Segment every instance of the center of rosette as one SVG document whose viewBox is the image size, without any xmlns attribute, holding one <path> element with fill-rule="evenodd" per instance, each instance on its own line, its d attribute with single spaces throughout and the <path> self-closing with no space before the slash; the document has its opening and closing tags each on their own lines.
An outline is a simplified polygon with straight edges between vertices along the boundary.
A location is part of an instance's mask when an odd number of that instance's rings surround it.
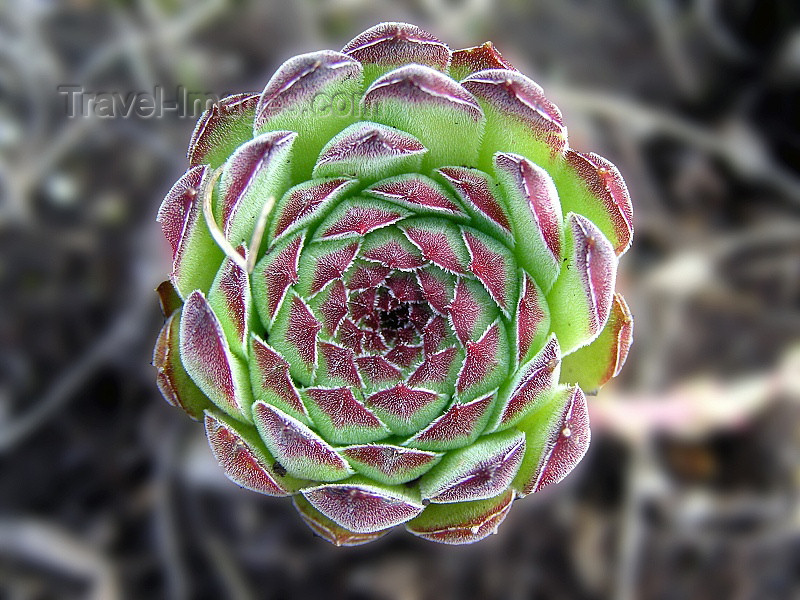
<svg viewBox="0 0 800 600">
<path fill-rule="evenodd" d="M 390 350 L 398 344 L 408 344 L 412 345 L 421 343 L 421 337 L 425 326 L 432 316 L 432 311 L 423 303 L 398 299 L 389 288 L 382 287 L 375 290 L 375 304 L 373 309 L 361 319 L 359 324 L 366 334 L 378 334 Z M 421 297 L 421 293 L 414 281 L 408 284 L 417 296 Z M 393 283 L 391 276 L 388 282 Z"/>
</svg>

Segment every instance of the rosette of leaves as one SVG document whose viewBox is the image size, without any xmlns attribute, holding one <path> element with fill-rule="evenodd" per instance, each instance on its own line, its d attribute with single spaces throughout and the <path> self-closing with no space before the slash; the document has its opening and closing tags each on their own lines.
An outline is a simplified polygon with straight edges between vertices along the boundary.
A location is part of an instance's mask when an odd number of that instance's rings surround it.
<svg viewBox="0 0 800 600">
<path fill-rule="evenodd" d="M 615 291 L 617 260 L 632 242 L 632 208 L 623 178 L 607 159 L 569 149 L 561 114 L 536 83 L 517 71 L 489 44 L 456 51 L 414 25 L 386 22 L 359 35 L 341 50 L 313 52 L 288 59 L 259 94 L 233 95 L 215 104 L 198 122 L 187 153 L 191 166 L 168 193 L 157 217 L 173 250 L 172 274 L 159 289 L 166 320 L 155 349 L 158 385 L 167 400 L 204 422 L 210 446 L 228 477 L 243 487 L 272 496 L 292 496 L 302 518 L 321 536 L 341 546 L 365 543 L 400 525 L 422 538 L 452 544 L 472 543 L 497 530 L 514 500 L 561 480 L 584 456 L 590 440 L 585 391 L 594 391 L 620 370 L 631 342 L 632 321 L 624 300 Z"/>
</svg>

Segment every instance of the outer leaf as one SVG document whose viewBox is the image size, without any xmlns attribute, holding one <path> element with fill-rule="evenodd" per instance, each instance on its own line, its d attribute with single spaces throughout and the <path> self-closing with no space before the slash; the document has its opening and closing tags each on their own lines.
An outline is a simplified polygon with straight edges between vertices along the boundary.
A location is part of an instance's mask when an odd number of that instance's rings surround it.
<svg viewBox="0 0 800 600">
<path fill-rule="evenodd" d="M 156 289 L 162 314 L 165 318 L 169 317 L 173 312 L 181 307 L 184 303 L 169 280 L 162 282 Z"/>
<path fill-rule="evenodd" d="M 438 465 L 421 478 L 419 486 L 423 499 L 435 503 L 453 503 L 486 499 L 497 495 L 509 487 L 519 468 L 525 451 L 525 435 L 516 429 L 483 437 L 473 444 L 447 454 Z"/>
<path fill-rule="evenodd" d="M 214 279 L 215 269 L 209 265 L 217 266 L 222 260 L 223 254 L 213 239 L 203 216 L 202 197 L 208 182 L 209 171 L 206 166 L 197 166 L 188 170 L 168 192 L 159 210 L 157 220 L 161 224 L 164 235 L 172 247 L 173 255 L 173 262 L 170 280 L 182 299 L 186 299 L 191 292 L 198 289 L 206 292 Z"/>
<path fill-rule="evenodd" d="M 153 364 L 157 370 L 157 385 L 163 396 L 169 404 L 179 407 L 196 420 L 200 419 L 205 409 L 211 406 L 210 402 L 188 375 L 180 359 L 179 340 L 179 328 L 181 317 L 180 312 L 173 312 L 168 318 L 160 332 L 154 349 Z"/>
<path fill-rule="evenodd" d="M 482 110 L 471 94 L 449 77 L 434 69 L 417 64 L 409 64 L 394 70 L 378 78 L 365 93 L 363 103 L 368 115 L 381 122 L 407 132 L 419 139 L 429 151 L 423 162 L 422 168 L 426 171 L 434 167 L 453 164 L 477 165 L 479 146 L 476 142 L 483 135 L 484 119 Z"/>
<path fill-rule="evenodd" d="M 355 477 L 345 482 L 304 489 L 302 493 L 308 502 L 323 514 L 341 526 L 356 533 L 374 533 L 405 522 L 419 514 L 424 508 L 417 495 L 411 490 L 403 486 L 387 486 L 375 484 L 364 478 Z"/>
<path fill-rule="evenodd" d="M 629 309 L 623 297 L 619 294 L 615 294 L 609 319 L 598 337 L 590 344 L 565 357 L 562 368 L 561 381 L 565 383 L 576 383 L 583 389 L 591 391 L 597 390 L 610 379 L 618 374 L 625 362 L 633 337 L 633 320 Z"/>
<path fill-rule="evenodd" d="M 253 137 L 253 124 L 255 109 L 259 96 L 255 94 L 237 94 L 224 98 L 216 103 L 201 116 L 192 135 L 187 155 L 191 166 L 206 164 L 213 170 L 221 166 L 236 149 Z"/>
<path fill-rule="evenodd" d="M 216 411 L 205 411 L 205 427 L 208 440 L 215 457 L 223 468 L 227 477 L 244 488 L 271 496 L 288 496 L 296 492 L 304 482 L 286 474 L 282 467 L 269 453 L 253 427 L 227 417 Z"/>
<path fill-rule="evenodd" d="M 631 245 L 633 234 L 633 220 L 631 199 L 624 181 L 616 167 L 608 160 L 593 153 L 584 154 L 569 150 L 565 153 L 565 160 L 557 163 L 551 173 L 556 180 L 564 209 L 585 216 L 593 222 L 611 242 L 617 255 L 623 254 Z"/>
<path fill-rule="evenodd" d="M 516 70 L 511 63 L 506 60 L 497 50 L 491 42 L 487 41 L 482 45 L 454 51 L 452 55 L 452 60 L 450 68 L 450 76 L 457 80 L 461 80 L 474 73 L 487 69 L 505 69 L 514 71 Z"/>
<path fill-rule="evenodd" d="M 604 327 L 610 313 L 616 276 L 617 260 L 612 246 L 595 225 L 584 217 L 571 213 L 567 217 L 565 262 L 558 278 L 547 296 L 551 314 L 551 328 L 558 336 L 564 355 L 591 342 Z"/>
<path fill-rule="evenodd" d="M 240 420 L 251 422 L 250 407 L 252 400 L 248 372 L 245 364 L 231 352 L 218 319 L 201 292 L 195 291 L 188 297 L 182 313 L 180 327 L 180 356 L 186 371 L 196 384 L 211 401 L 228 414 Z"/>
<path fill-rule="evenodd" d="M 255 224 L 265 203 L 271 198 L 278 200 L 284 194 L 290 185 L 290 174 L 292 150 L 297 134 L 289 131 L 272 131 L 263 134 L 239 147 L 226 163 L 220 181 L 220 197 L 215 216 L 226 236 L 233 246 L 250 242 Z M 250 252 L 258 252 L 258 248 L 250 248 Z"/>
<path fill-rule="evenodd" d="M 522 156 L 513 154 L 497 153 L 494 158 L 495 173 L 508 201 L 516 242 L 516 258 L 542 288 L 548 290 L 556 278 L 560 268 L 563 244 L 562 216 L 558 193 L 550 175 L 539 166 Z"/>
<path fill-rule="evenodd" d="M 527 448 L 524 459 L 514 482 L 514 488 L 522 496 L 535 492 L 548 485 L 557 483 L 567 475 L 580 461 L 588 449 L 590 438 L 590 433 L 585 396 L 579 387 L 565 387 L 560 390 L 523 420 L 517 427 L 525 432 Z"/>
<path fill-rule="evenodd" d="M 388 533 L 389 529 L 366 534 L 353 532 L 339 525 L 324 515 L 311 505 L 300 493 L 293 497 L 294 506 L 305 523 L 319 536 L 337 546 L 357 546 L 373 541 Z"/>
<path fill-rule="evenodd" d="M 472 74 L 462 81 L 462 86 L 474 95 L 481 104 L 487 119 L 487 123 L 482 144 L 480 167 L 487 170 L 491 169 L 492 158 L 496 151 L 513 152 L 527 157 L 537 164 L 548 164 L 552 156 L 561 152 L 566 146 L 567 134 L 559 109 L 546 99 L 540 86 L 520 73 L 504 69 L 489 69 Z"/>
<path fill-rule="evenodd" d="M 447 504 L 429 505 L 423 513 L 406 524 L 407 530 L 413 534 L 428 540 L 441 543 L 458 545 L 476 542 L 495 532 L 508 513 L 515 497 L 513 490 L 507 490 L 493 498 L 478 501 Z"/>
<path fill-rule="evenodd" d="M 445 44 L 417 26 L 405 23 L 390 22 L 377 25 L 365 31 L 345 45 L 342 52 L 361 62 L 364 66 L 365 83 L 369 84 L 382 74 L 400 65 L 414 63 L 424 65 L 445 72 L 450 64 L 450 50 Z"/>
<path fill-rule="evenodd" d="M 253 418 L 260 435 L 270 452 L 290 474 L 296 477 L 316 481 L 336 481 L 349 477 L 353 472 L 348 463 L 337 453 L 335 449 L 304 424 L 285 413 L 263 402 L 258 401 L 253 404 Z"/>
<path fill-rule="evenodd" d="M 293 180 L 299 182 L 309 178 L 316 157 L 327 141 L 344 128 L 356 120 L 355 102 L 360 95 L 362 84 L 362 68 L 358 61 L 338 52 L 323 50 L 293 57 L 284 63 L 272 77 L 259 98 L 254 127 L 255 134 L 282 129 L 299 132 L 298 151 L 292 166 Z"/>
</svg>

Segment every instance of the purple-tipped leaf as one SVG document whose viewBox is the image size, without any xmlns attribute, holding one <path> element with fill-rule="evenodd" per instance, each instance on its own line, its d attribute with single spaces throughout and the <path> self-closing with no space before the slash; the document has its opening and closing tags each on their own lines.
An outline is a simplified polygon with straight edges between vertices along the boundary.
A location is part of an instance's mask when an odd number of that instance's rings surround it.
<svg viewBox="0 0 800 600">
<path fill-rule="evenodd" d="M 548 485 L 558 483 L 576 466 L 587 452 L 590 441 L 589 421 L 585 395 L 579 387 L 566 387 L 553 394 L 549 400 L 518 424 L 518 428 L 524 431 L 526 436 L 527 450 L 514 485 L 519 495 L 523 496 L 538 491 Z"/>
<path fill-rule="evenodd" d="M 401 229 L 409 240 L 419 249 L 424 259 L 452 273 L 463 274 L 468 273 L 469 255 L 459 231 L 458 227 L 444 219 L 428 218 L 406 220 L 401 226 Z"/>
<path fill-rule="evenodd" d="M 173 256 L 172 270 L 170 280 L 181 297 L 185 299 L 195 288 L 206 292 L 213 281 L 215 273 L 214 269 L 207 268 L 209 264 L 220 264 L 223 254 L 213 239 L 203 216 L 203 194 L 208 181 L 209 169 L 204 165 L 190 168 L 173 186 L 167 194 L 159 209 L 157 220 L 161 225 L 163 233 L 172 248 Z"/>
<path fill-rule="evenodd" d="M 412 134 L 424 144 L 429 151 L 423 162 L 423 170 L 444 164 L 476 164 L 480 147 L 476 142 L 482 136 L 484 121 L 482 109 L 472 95 L 451 78 L 435 69 L 417 64 L 409 64 L 387 73 L 376 80 L 365 93 L 363 103 L 367 115 L 376 120 Z"/>
<path fill-rule="evenodd" d="M 389 268 L 400 270 L 413 270 L 423 266 L 426 261 L 416 246 L 412 244 L 402 232 L 395 227 L 389 227 L 371 233 L 365 240 L 361 253 L 361 257 Z"/>
<path fill-rule="evenodd" d="M 191 166 L 208 165 L 212 170 L 221 166 L 236 149 L 253 137 L 253 122 L 259 94 L 236 94 L 224 98 L 217 102 L 201 116 L 192 135 L 187 154 Z"/>
<path fill-rule="evenodd" d="M 309 179 L 316 158 L 322 148 L 333 136 L 357 119 L 357 103 L 363 87 L 362 66 L 354 59 L 338 52 L 323 50 L 293 57 L 285 62 L 272 77 L 259 98 L 254 125 L 255 134 L 278 130 L 289 130 L 297 132 L 304 151 L 296 153 L 292 166 L 293 179 L 297 182 Z"/>
<path fill-rule="evenodd" d="M 335 444 L 366 443 L 382 439 L 388 436 L 390 432 L 380 420 L 355 397 L 350 387 L 327 388 L 313 387 L 303 391 L 309 411 L 319 433 L 328 441 Z"/>
<path fill-rule="evenodd" d="M 207 411 L 204 419 L 206 434 L 213 454 L 222 467 L 227 477 L 237 484 L 247 489 L 270 496 L 289 496 L 296 492 L 302 483 L 293 477 L 287 477 L 281 468 L 276 468 L 276 463 L 269 453 L 253 427 L 225 417 L 217 413 Z"/>
<path fill-rule="evenodd" d="M 421 478 L 419 487 L 423 500 L 435 503 L 452 503 L 487 499 L 497 495 L 509 487 L 518 471 L 525 451 L 525 435 L 516 429 L 501 433 L 485 436 L 470 445 L 448 453 L 437 465 Z"/>
<path fill-rule="evenodd" d="M 557 190 L 551 177 L 544 169 L 522 156 L 515 154 L 499 153 L 494 156 L 495 171 L 497 179 L 505 193 L 508 203 L 518 248 L 517 255 L 522 265 L 534 278 L 543 289 L 549 289 L 558 274 L 562 255 L 563 243 L 563 218 Z"/>
<path fill-rule="evenodd" d="M 300 117 L 301 111 L 310 109 L 322 93 L 339 92 L 338 85 L 348 80 L 360 80 L 362 69 L 360 63 L 347 55 L 334 51 L 324 50 L 295 56 L 284 62 L 272 77 L 259 97 L 254 127 L 256 134 L 275 129 L 275 120 L 282 116 Z M 304 115 L 308 118 L 312 115 Z"/>
<path fill-rule="evenodd" d="M 443 187 L 431 179 L 419 174 L 411 173 L 383 180 L 366 189 L 364 193 L 382 200 L 387 200 L 411 209 L 418 214 L 432 214 L 463 218 L 467 216 L 457 201 L 445 191 Z"/>
<path fill-rule="evenodd" d="M 351 483 L 343 483 L 329 484 L 303 490 L 302 494 L 311 505 L 340 526 L 357 533 L 374 533 L 405 522 L 419 514 L 425 508 L 413 492 L 405 487 L 376 485 L 362 478 L 354 478 Z"/>
<path fill-rule="evenodd" d="M 594 224 L 583 216 L 570 213 L 566 221 L 566 245 L 565 260 L 559 276 L 547 297 L 551 313 L 551 329 L 557 334 L 564 355 L 591 342 L 599 333 L 608 319 L 613 299 L 617 265 L 617 258 L 611 244 Z"/>
<path fill-rule="evenodd" d="M 538 163 L 547 158 L 560 153 L 566 147 L 567 133 L 559 109 L 546 98 L 540 86 L 520 73 L 506 69 L 489 69 L 468 75 L 460 84 L 475 96 L 482 105 L 487 118 L 486 134 L 482 146 L 482 165 L 487 169 L 495 152 L 513 152 L 524 155 Z"/>
<path fill-rule="evenodd" d="M 436 451 L 444 451 L 462 447 L 473 443 L 485 428 L 495 397 L 494 393 L 467 403 L 454 402 L 446 412 L 431 422 L 428 426 L 405 442 L 403 446 L 411 446 L 418 449 Z"/>
<path fill-rule="evenodd" d="M 330 239 L 363 236 L 372 231 L 393 224 L 410 215 L 410 211 L 372 199 L 354 198 L 336 208 L 320 225 L 316 235 L 322 239 Z"/>
<path fill-rule="evenodd" d="M 358 370 L 355 363 L 355 353 L 353 349 L 326 342 L 319 342 L 319 368 L 316 374 L 316 381 L 322 385 L 347 385 L 361 388 L 362 384 Z"/>
<path fill-rule="evenodd" d="M 508 374 L 509 356 L 509 350 L 506 332 L 499 321 L 495 321 L 483 334 L 477 341 L 467 341 L 465 345 L 466 355 L 464 362 L 456 381 L 456 389 L 459 399 L 463 402 L 484 394 L 500 385 Z"/>
<path fill-rule="evenodd" d="M 254 399 L 277 407 L 304 423 L 309 424 L 308 414 L 297 390 L 289 374 L 289 364 L 282 356 L 253 333 L 251 340 L 250 360 L 249 365 Z"/>
<path fill-rule="evenodd" d="M 425 473 L 438 462 L 442 455 L 438 453 L 406 448 L 389 444 L 363 444 L 350 446 L 341 451 L 354 469 L 373 480 L 389 485 L 405 483 L 413 480 Z"/>
<path fill-rule="evenodd" d="M 246 358 L 249 332 L 251 324 L 252 300 L 249 275 L 245 270 L 227 256 L 220 268 L 208 294 L 208 300 L 209 304 L 219 320 L 231 349 L 242 357 Z M 243 244 L 238 250 L 247 261 L 247 251 Z"/>
<path fill-rule="evenodd" d="M 397 435 L 408 435 L 418 430 L 438 414 L 448 399 L 429 390 L 411 388 L 405 383 L 400 383 L 393 387 L 376 393 L 366 398 L 365 404 Z"/>
<path fill-rule="evenodd" d="M 251 278 L 253 299 L 259 315 L 263 323 L 270 324 L 279 310 L 290 287 L 298 282 L 298 264 L 305 237 L 305 231 L 300 231 L 295 234 L 283 237 L 274 244 L 256 265 Z"/>
<path fill-rule="evenodd" d="M 477 277 L 485 287 L 492 298 L 506 317 L 510 316 L 512 308 L 516 305 L 518 293 L 517 266 L 513 256 L 507 247 L 495 239 L 474 229 L 462 228 L 462 236 L 470 255 L 469 272 Z"/>
<path fill-rule="evenodd" d="M 469 544 L 479 541 L 496 531 L 507 515 L 515 498 L 514 490 L 507 490 L 493 498 L 477 501 L 449 504 L 432 504 L 420 515 L 406 524 L 406 529 L 413 534 L 427 540 L 454 545 Z"/>
<path fill-rule="evenodd" d="M 537 404 L 546 401 L 554 391 L 559 378 L 560 352 L 558 342 L 555 336 L 551 336 L 547 344 L 529 361 L 520 367 L 508 384 L 499 392 L 496 410 L 486 430 L 492 431 L 505 429 L 514 425 L 527 415 Z"/>
<path fill-rule="evenodd" d="M 356 533 L 349 530 L 336 523 L 321 513 L 315 508 L 300 494 L 296 494 L 293 498 L 295 508 L 303 520 L 317 535 L 336 546 L 358 546 L 375 540 L 388 533 L 389 529 L 371 533 Z"/>
<path fill-rule="evenodd" d="M 328 240 L 310 243 L 303 251 L 298 268 L 299 280 L 296 288 L 303 296 L 312 296 L 320 291 L 331 282 L 342 278 L 345 273 L 351 266 L 360 249 L 361 239 L 357 237 L 338 240 Z"/>
<path fill-rule="evenodd" d="M 343 176 L 358 178 L 362 181 L 375 181 L 401 173 L 419 170 L 423 156 L 427 151 L 424 145 L 415 137 L 405 132 L 377 123 L 364 121 L 353 124 L 330 140 L 322 150 L 314 167 L 313 177 L 322 177 Z"/>
<path fill-rule="evenodd" d="M 408 379 L 409 385 L 435 390 L 440 393 L 453 394 L 453 383 L 463 364 L 465 354 L 463 349 L 456 347 L 449 347 L 437 353 L 427 355 Z"/>
<path fill-rule="evenodd" d="M 180 327 L 180 356 L 186 370 L 194 382 L 213 403 L 230 415 L 241 420 L 250 421 L 250 406 L 252 399 L 248 371 L 246 365 L 231 352 L 220 323 L 203 294 L 196 290 L 188 297 L 182 313 Z"/>
<path fill-rule="evenodd" d="M 338 454 L 335 449 L 307 426 L 282 411 L 258 400 L 253 405 L 253 418 L 260 435 L 268 449 L 288 473 L 296 477 L 316 481 L 337 481 L 347 477 L 354 472 L 345 459 Z"/>
<path fill-rule="evenodd" d="M 381 74 L 397 66 L 412 63 L 425 65 L 443 72 L 449 67 L 451 53 L 449 48 L 441 41 L 417 26 L 405 23 L 389 22 L 379 24 L 363 32 L 345 45 L 342 52 L 361 62 L 365 68 L 365 78 L 368 83 Z"/>
<path fill-rule="evenodd" d="M 289 363 L 291 376 L 296 381 L 305 385 L 309 385 L 317 365 L 317 337 L 322 328 L 322 324 L 317 320 L 307 303 L 293 291 L 283 303 L 276 316 L 275 321 L 269 331 L 269 340 L 273 348 Z"/>
<path fill-rule="evenodd" d="M 595 223 L 611 242 L 617 255 L 623 254 L 631 245 L 633 234 L 633 215 L 631 199 L 625 183 L 616 166 L 606 159 L 594 153 L 580 153 L 569 149 L 565 155 L 567 167 L 579 180 L 584 186 L 578 193 L 566 194 L 562 200 L 565 210 L 584 215 Z"/>
<path fill-rule="evenodd" d="M 482 45 L 453 51 L 450 72 L 451 77 L 457 80 L 461 80 L 474 73 L 488 69 L 504 69 L 515 71 L 515 67 L 503 57 L 489 40 Z"/>
<path fill-rule="evenodd" d="M 262 211 L 263 206 L 271 197 L 275 200 L 282 197 L 290 185 L 292 149 L 298 134 L 290 131 L 273 131 L 263 134 L 239 147 L 226 163 L 219 183 L 220 191 L 219 203 L 214 214 L 227 239 L 235 246 L 243 242 L 250 244 L 254 225 Z M 250 252 L 258 252 L 258 248 L 250 248 Z"/>
<path fill-rule="evenodd" d="M 310 301 L 310 305 L 314 313 L 321 321 L 323 335 L 329 338 L 335 336 L 348 312 L 348 294 L 342 279 L 337 279 L 330 282 L 317 294 Z"/>
<path fill-rule="evenodd" d="M 500 314 L 497 305 L 479 281 L 461 278 L 456 285 L 453 299 L 447 309 L 450 323 L 459 341 L 464 345 L 467 341 L 477 339 Z"/>
<path fill-rule="evenodd" d="M 388 384 L 393 384 L 399 382 L 402 377 L 402 371 L 392 364 L 382 356 L 374 355 L 369 355 L 356 358 L 356 362 L 363 381 L 364 381 L 366 389 L 372 390 L 378 387 L 384 387 Z"/>
<path fill-rule="evenodd" d="M 451 275 L 442 270 L 430 265 L 416 271 L 415 274 L 426 303 L 435 311 L 440 315 L 446 315 L 448 307 L 453 299 L 454 287 Z"/>
<path fill-rule="evenodd" d="M 156 379 L 158 388 L 167 402 L 172 405 L 180 408 L 197 421 L 201 418 L 205 409 L 211 406 L 210 402 L 188 375 L 181 361 L 179 343 L 180 312 L 173 312 L 168 318 L 160 332 L 155 345 L 153 357 L 153 364 L 157 371 Z"/>
<path fill-rule="evenodd" d="M 452 189 L 475 221 L 488 223 L 499 237 L 508 241 L 512 241 L 508 209 L 504 204 L 504 200 L 496 193 L 497 188 L 492 178 L 483 171 L 462 167 L 443 167 L 436 171 Z"/>
<path fill-rule="evenodd" d="M 356 180 L 339 177 L 335 178 L 310 180 L 293 187 L 280 199 L 274 208 L 269 232 L 271 240 L 290 233 L 308 225 L 312 221 L 321 216 L 357 184 Z"/>
</svg>

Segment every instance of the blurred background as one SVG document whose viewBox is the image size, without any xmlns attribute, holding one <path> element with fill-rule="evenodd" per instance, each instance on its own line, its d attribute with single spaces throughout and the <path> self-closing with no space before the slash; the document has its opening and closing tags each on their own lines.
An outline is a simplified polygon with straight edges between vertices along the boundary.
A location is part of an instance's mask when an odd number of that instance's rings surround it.
<svg viewBox="0 0 800 600">
<path fill-rule="evenodd" d="M 0 599 L 248 598 L 417 599 L 797 599 L 800 595 L 800 10 L 796 0 L 558 0 L 530 2 L 519 0 L 267 0 L 0 0 Z M 504 55 L 539 83 L 563 111 L 574 149 L 604 154 L 619 166 L 635 199 L 636 239 L 622 262 L 619 285 L 635 315 L 635 343 L 623 374 L 591 400 L 593 445 L 579 468 L 561 484 L 515 505 L 499 534 L 470 547 L 440 547 L 398 531 L 366 547 L 336 548 L 312 535 L 286 500 L 260 497 L 227 481 L 208 450 L 201 427 L 165 403 L 156 390 L 150 352 L 162 320 L 153 290 L 169 271 L 169 250 L 154 219 L 162 197 L 187 166 L 185 148 L 198 114 L 184 91 L 217 97 L 237 91 L 260 91 L 278 64 L 295 53 L 341 46 L 360 31 L 382 20 L 411 20 L 457 48 L 492 40 Z M 73 103 L 74 90 L 126 99 L 131 93 L 162 94 L 164 113 L 152 115 Z"/>
</svg>

